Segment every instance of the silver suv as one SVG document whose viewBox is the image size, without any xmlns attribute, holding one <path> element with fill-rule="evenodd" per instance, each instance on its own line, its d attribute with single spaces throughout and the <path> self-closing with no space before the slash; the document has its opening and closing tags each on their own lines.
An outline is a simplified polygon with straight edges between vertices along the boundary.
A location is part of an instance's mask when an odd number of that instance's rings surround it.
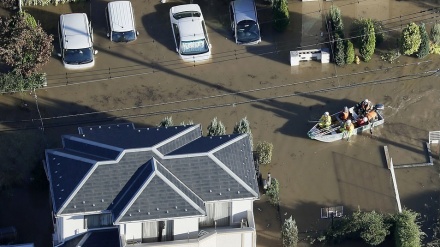
<svg viewBox="0 0 440 247">
<path fill-rule="evenodd" d="M 257 44 L 261 42 L 260 28 L 258 23 L 257 14 L 256 8 L 254 0 L 235 0 L 230 2 L 229 12 L 230 12 L 231 27 L 236 44 L 248 45 L 252 45 Z"/>
</svg>

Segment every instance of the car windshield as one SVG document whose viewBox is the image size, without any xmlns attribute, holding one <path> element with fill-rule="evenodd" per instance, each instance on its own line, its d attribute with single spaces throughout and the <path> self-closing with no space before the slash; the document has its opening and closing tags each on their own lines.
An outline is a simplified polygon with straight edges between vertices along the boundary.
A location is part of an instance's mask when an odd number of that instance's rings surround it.
<svg viewBox="0 0 440 247">
<path fill-rule="evenodd" d="M 199 39 L 201 40 L 186 41 L 182 41 L 181 44 L 180 53 L 183 55 L 194 55 L 201 54 L 205 53 L 209 51 L 209 48 L 207 43 L 205 39 Z"/>
<path fill-rule="evenodd" d="M 92 48 L 85 48 L 81 49 L 65 49 L 64 52 L 64 62 L 68 64 L 84 64 L 89 63 L 93 61 L 93 53 Z"/>
<path fill-rule="evenodd" d="M 190 17 L 201 17 L 201 13 L 196 11 L 185 11 L 181 12 L 173 14 L 174 19 L 178 20 L 178 19 Z"/>
<path fill-rule="evenodd" d="M 260 35 L 259 28 L 256 22 L 251 20 L 246 20 L 239 22 L 237 25 L 237 41 L 241 43 L 247 43 L 256 41 L 260 39 Z"/>
<path fill-rule="evenodd" d="M 112 32 L 112 41 L 117 42 L 128 42 L 133 41 L 137 38 L 136 37 L 135 31 L 131 30 L 133 31 L 121 32 Z"/>
</svg>

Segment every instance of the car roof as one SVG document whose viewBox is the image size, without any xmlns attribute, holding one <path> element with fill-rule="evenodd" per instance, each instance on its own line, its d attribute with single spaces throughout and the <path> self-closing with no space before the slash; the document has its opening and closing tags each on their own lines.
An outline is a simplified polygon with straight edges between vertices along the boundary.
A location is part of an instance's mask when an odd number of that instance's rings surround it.
<svg viewBox="0 0 440 247">
<path fill-rule="evenodd" d="M 201 13 L 201 9 L 199 5 L 197 4 L 186 4 L 184 5 L 180 5 L 172 7 L 170 11 L 171 11 L 172 15 L 173 14 L 181 12 L 192 11 L 196 11 Z"/>
<path fill-rule="evenodd" d="M 64 49 L 80 49 L 85 48 L 92 47 L 91 36 L 90 38 L 88 19 L 86 13 L 73 13 L 71 14 L 64 14 L 60 16 L 60 25 L 62 25 L 63 34 L 63 45 Z"/>
<path fill-rule="evenodd" d="M 112 31 L 119 32 L 133 31 L 136 28 L 134 27 L 133 12 L 132 5 L 130 1 L 114 1 L 108 3 L 108 9 L 109 19 Z"/>
<path fill-rule="evenodd" d="M 257 13 L 256 13 L 254 0 L 237 0 L 230 2 L 233 6 L 235 14 L 236 22 L 238 23 L 244 20 L 252 20 L 256 22 L 257 22 Z"/>
<path fill-rule="evenodd" d="M 204 30 L 203 32 L 202 23 L 202 18 L 194 17 L 189 17 L 187 18 L 183 18 L 178 20 L 178 26 L 181 40 L 183 41 L 187 41 L 205 39 Z"/>
</svg>

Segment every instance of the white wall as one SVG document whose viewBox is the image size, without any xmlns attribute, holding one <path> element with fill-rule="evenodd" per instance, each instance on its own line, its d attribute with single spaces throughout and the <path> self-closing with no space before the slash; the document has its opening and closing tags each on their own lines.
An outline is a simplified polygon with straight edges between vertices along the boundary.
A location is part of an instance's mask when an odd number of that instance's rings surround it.
<svg viewBox="0 0 440 247">
<path fill-rule="evenodd" d="M 215 246 L 219 247 L 223 246 L 234 247 L 242 247 L 242 234 L 240 233 L 231 233 L 229 234 L 217 234 L 216 240 L 216 244 Z"/>
<path fill-rule="evenodd" d="M 247 212 L 245 212 L 249 210 L 252 211 L 253 209 L 253 200 L 243 200 L 239 201 L 232 201 L 232 223 L 240 223 L 242 218 L 247 218 Z"/>
<path fill-rule="evenodd" d="M 62 237 L 63 241 L 65 239 L 84 232 L 88 230 L 84 228 L 84 218 L 81 214 L 76 216 L 66 216 L 57 218 L 57 225 L 60 226 L 59 224 L 62 224 L 61 229 L 59 228 L 57 229 L 62 231 Z"/>
<path fill-rule="evenodd" d="M 174 222 L 174 240 L 178 240 L 189 239 L 187 238 L 192 239 L 197 237 L 199 228 L 198 227 L 199 218 L 195 217 L 194 218 L 180 219 L 175 219 Z"/>
<path fill-rule="evenodd" d="M 135 240 L 143 238 L 142 237 L 142 223 L 140 222 L 138 223 L 127 223 L 123 225 L 123 227 L 119 228 L 124 230 L 120 233 L 124 233 L 126 238 L 126 240 L 130 240 L 135 239 Z"/>
</svg>

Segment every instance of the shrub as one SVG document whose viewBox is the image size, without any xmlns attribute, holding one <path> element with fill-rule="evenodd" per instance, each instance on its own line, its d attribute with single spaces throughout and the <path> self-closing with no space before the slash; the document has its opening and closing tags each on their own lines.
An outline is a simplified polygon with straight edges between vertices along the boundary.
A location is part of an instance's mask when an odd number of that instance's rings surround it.
<svg viewBox="0 0 440 247">
<path fill-rule="evenodd" d="M 259 160 L 257 160 L 259 164 L 269 164 L 271 161 L 273 148 L 273 144 L 265 141 L 257 143 L 256 150 L 258 158 L 257 159 Z"/>
<path fill-rule="evenodd" d="M 282 227 L 282 233 L 283 247 L 296 247 L 299 239 L 298 238 L 298 229 L 295 220 L 292 219 L 291 215 L 290 218 L 286 219 L 283 224 Z"/>
<path fill-rule="evenodd" d="M 21 92 L 27 90 L 31 90 L 40 88 L 44 86 L 46 82 L 46 73 L 36 73 L 28 77 L 24 77 L 23 75 L 17 73 L 11 72 L 9 73 L 0 73 L 0 92 Z"/>
<path fill-rule="evenodd" d="M 24 12 L 14 14 L 11 18 L 0 18 L 0 60 L 12 68 L 12 70 L 24 76 L 29 76 L 41 69 L 49 60 L 51 55 L 53 35 L 47 35 L 40 25 L 35 20 L 32 16 Z"/>
<path fill-rule="evenodd" d="M 211 122 L 209 126 L 207 128 L 208 131 L 207 136 L 218 136 L 223 135 L 226 133 L 226 129 L 222 122 L 217 120 L 217 117 L 215 117 Z"/>
<path fill-rule="evenodd" d="M 424 23 L 422 23 L 419 27 L 420 34 L 421 38 L 421 42 L 418 50 L 417 57 L 421 59 L 422 58 L 426 57 L 430 52 L 430 42 L 428 34 Z"/>
<path fill-rule="evenodd" d="M 360 47 L 362 42 L 362 37 L 365 33 L 364 32 L 365 29 L 368 24 L 368 19 L 356 19 L 352 24 L 351 28 L 350 29 L 350 35 L 352 38 L 353 43 L 358 47 Z M 381 21 L 372 19 L 371 21 L 373 24 L 374 29 L 375 33 L 376 42 L 375 45 L 376 47 L 382 43 L 384 41 L 383 24 Z"/>
<path fill-rule="evenodd" d="M 331 24 L 332 30 L 339 35 L 339 37 L 343 38 L 344 37 L 344 33 L 343 32 L 344 26 L 342 20 L 341 13 L 340 9 L 333 5 L 332 5 L 329 11 L 329 13 Z"/>
<path fill-rule="evenodd" d="M 273 21 L 274 29 L 280 32 L 282 32 L 286 29 L 290 22 L 290 16 L 287 3 L 287 0 L 274 0 L 272 7 L 273 13 L 274 23 Z"/>
<path fill-rule="evenodd" d="M 27 0 L 23 2 L 25 3 L 24 4 L 28 6 L 43 6 L 51 4 L 55 5 L 69 3 L 78 2 L 82 2 L 87 0 Z"/>
<path fill-rule="evenodd" d="M 433 25 L 430 32 L 431 38 L 434 44 L 436 45 L 440 45 L 440 23 L 437 23 Z"/>
<path fill-rule="evenodd" d="M 170 116 L 166 116 L 165 118 L 161 120 L 161 121 L 158 125 L 158 127 L 168 127 L 173 125 L 172 117 Z"/>
<path fill-rule="evenodd" d="M 376 41 L 375 36 L 375 32 L 373 24 L 370 18 L 365 20 L 365 25 L 362 30 L 362 34 L 360 48 L 360 54 L 363 58 L 365 62 L 367 62 L 372 59 L 371 58 L 374 53 Z"/>
<path fill-rule="evenodd" d="M 389 227 L 390 229 L 390 224 L 386 223 L 383 215 L 375 212 L 376 211 L 369 212 L 365 212 L 357 211 L 352 215 L 353 221 L 352 225 L 354 229 L 359 232 L 360 236 L 367 244 L 375 246 L 381 244 L 385 240 L 386 236 L 390 234 Z"/>
<path fill-rule="evenodd" d="M 395 231 L 394 236 L 396 247 L 417 247 L 421 246 L 422 236 L 423 238 L 424 234 L 421 230 L 420 226 L 418 223 L 417 219 L 420 215 L 418 213 L 408 210 L 403 210 L 402 212 L 394 216 L 395 226 Z"/>
<path fill-rule="evenodd" d="M 414 23 L 410 23 L 403 29 L 401 37 L 401 50 L 404 55 L 411 55 L 418 51 L 421 41 L 421 37 L 419 27 Z"/>
<path fill-rule="evenodd" d="M 235 134 L 243 134 L 245 133 L 249 134 L 251 144 L 251 148 L 253 146 L 252 141 L 252 135 L 249 120 L 248 122 L 247 117 L 243 117 L 239 122 L 235 124 L 233 132 Z"/>
<path fill-rule="evenodd" d="M 12 9 L 18 5 L 18 0 L 2 0 L 0 4 L 0 7 L 3 7 L 8 9 Z"/>
<path fill-rule="evenodd" d="M 348 64 L 352 64 L 354 61 L 355 57 L 355 53 L 353 43 L 349 40 L 347 40 L 346 45 L 346 49 L 345 56 L 346 60 L 345 63 Z"/>
<path fill-rule="evenodd" d="M 279 183 L 277 179 L 273 178 L 272 179 L 271 183 L 266 192 L 267 197 L 268 196 L 270 204 L 275 206 L 279 205 Z"/>
<path fill-rule="evenodd" d="M 390 62 L 391 63 L 395 63 L 393 62 L 401 56 L 400 50 L 396 49 L 385 53 L 381 55 L 381 59 L 384 61 Z"/>
<path fill-rule="evenodd" d="M 346 58 L 345 53 L 345 47 L 344 42 L 337 33 L 333 36 L 335 36 L 335 46 L 334 50 L 335 54 L 334 55 L 335 63 L 340 66 L 344 65 L 345 63 Z"/>
<path fill-rule="evenodd" d="M 188 122 L 183 121 L 179 124 L 182 125 L 194 125 L 194 124 L 193 120 L 188 120 Z"/>
</svg>

